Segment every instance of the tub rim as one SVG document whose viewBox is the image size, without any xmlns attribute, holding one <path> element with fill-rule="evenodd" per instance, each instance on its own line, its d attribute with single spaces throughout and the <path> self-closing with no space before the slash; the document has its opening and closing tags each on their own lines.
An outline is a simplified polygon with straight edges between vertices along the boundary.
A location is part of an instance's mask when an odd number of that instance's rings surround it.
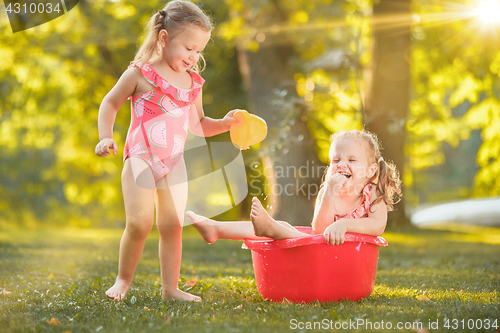
<svg viewBox="0 0 500 333">
<path fill-rule="evenodd" d="M 308 245 L 319 244 L 326 244 L 323 234 L 319 234 L 312 236 L 277 240 L 267 239 L 262 239 L 258 240 L 254 239 L 245 239 L 242 246 L 244 249 L 257 250 L 272 250 L 285 249 Z M 374 236 L 357 233 L 345 233 L 345 243 L 353 242 L 371 244 L 381 246 L 388 246 L 388 244 L 384 237 L 380 236 Z M 312 227 L 296 227 L 299 231 L 312 234 Z"/>
</svg>

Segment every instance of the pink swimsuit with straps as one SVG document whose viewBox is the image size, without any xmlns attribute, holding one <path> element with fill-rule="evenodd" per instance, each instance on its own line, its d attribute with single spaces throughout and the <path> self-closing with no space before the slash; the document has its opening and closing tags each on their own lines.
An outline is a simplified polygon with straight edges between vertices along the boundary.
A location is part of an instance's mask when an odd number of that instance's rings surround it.
<svg viewBox="0 0 500 333">
<path fill-rule="evenodd" d="M 150 65 L 146 64 L 141 68 L 135 64 L 128 67 L 138 67 L 146 80 L 154 86 L 153 90 L 145 94 L 131 97 L 132 107 L 132 118 L 125 145 L 124 156 L 124 161 L 130 157 L 138 157 L 149 163 L 156 182 L 168 174 L 182 158 L 184 146 L 187 135 L 189 111 L 191 106 L 201 91 L 204 80 L 200 75 L 193 71 L 190 72 L 192 84 L 190 89 L 177 88 L 161 77 Z"/>
<path fill-rule="evenodd" d="M 372 189 L 375 185 L 371 183 L 367 183 L 363 189 L 362 193 L 362 197 L 361 201 L 355 209 L 351 212 L 345 215 L 341 215 L 335 214 L 334 219 L 334 221 L 345 218 L 363 218 L 368 217 L 368 213 L 370 208 L 371 203 L 370 200 L 370 194 Z"/>
</svg>

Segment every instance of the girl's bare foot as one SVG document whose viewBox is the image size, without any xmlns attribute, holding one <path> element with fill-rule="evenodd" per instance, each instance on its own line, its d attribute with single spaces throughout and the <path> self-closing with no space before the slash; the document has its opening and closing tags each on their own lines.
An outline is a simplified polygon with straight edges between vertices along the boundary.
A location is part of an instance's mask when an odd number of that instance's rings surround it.
<svg viewBox="0 0 500 333">
<path fill-rule="evenodd" d="M 163 291 L 162 298 L 165 300 L 172 300 L 189 301 L 200 302 L 202 301 L 201 297 L 190 294 L 182 291 L 178 289 L 175 289 L 171 291 Z"/>
<path fill-rule="evenodd" d="M 277 233 L 276 226 L 279 223 L 271 217 L 264 208 L 262 204 L 258 198 L 254 197 L 252 200 L 252 206 L 250 215 L 252 223 L 254 227 L 254 232 L 256 236 L 260 236 L 267 237 L 275 239 L 280 238 Z"/>
<path fill-rule="evenodd" d="M 186 217 L 189 223 L 193 225 L 203 238 L 206 242 L 210 244 L 215 242 L 218 238 L 216 226 L 214 221 L 205 217 L 196 214 L 191 211 L 186 212 Z"/>
<path fill-rule="evenodd" d="M 120 301 L 124 299 L 131 285 L 131 282 L 118 278 L 117 277 L 115 284 L 105 292 L 106 296 L 117 301 Z"/>
</svg>

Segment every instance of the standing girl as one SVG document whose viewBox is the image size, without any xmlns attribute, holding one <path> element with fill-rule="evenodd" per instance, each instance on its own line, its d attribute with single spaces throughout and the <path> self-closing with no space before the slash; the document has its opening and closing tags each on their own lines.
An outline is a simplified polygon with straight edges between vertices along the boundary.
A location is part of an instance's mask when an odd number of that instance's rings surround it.
<svg viewBox="0 0 500 333">
<path fill-rule="evenodd" d="M 150 19 L 147 28 L 147 35 L 134 60 L 102 102 L 99 112 L 98 124 L 100 141 L 95 148 L 96 155 L 104 157 L 109 155 L 111 149 L 117 154 L 117 145 L 113 138 L 113 126 L 117 112 L 127 98 L 132 98 L 132 118 L 124 149 L 124 165 L 122 173 L 122 187 L 126 216 L 126 225 L 120 244 L 118 275 L 115 284 L 105 293 L 108 297 L 119 301 L 123 299 L 130 288 L 135 270 L 142 253 L 145 241 L 153 225 L 156 205 L 156 223 L 160 235 L 159 250 L 163 299 L 201 301 L 200 297 L 186 293 L 178 289 L 182 247 L 181 240 L 184 211 L 187 199 L 187 176 L 183 156 L 183 151 L 188 128 L 197 136 L 212 136 L 229 130 L 230 124 L 235 121 L 232 117 L 235 110 L 231 111 L 220 121 L 205 116 L 202 107 L 202 86 L 204 81 L 197 72 L 202 52 L 210 38 L 212 26 L 209 18 L 195 5 L 187 1 L 172 1 Z"/>
<path fill-rule="evenodd" d="M 381 156 L 379 142 L 375 135 L 366 131 L 343 131 L 332 136 L 332 142 L 329 155 L 331 163 L 326 173 L 326 178 L 317 197 L 314 215 L 312 222 L 312 228 L 315 234 L 324 233 L 325 242 L 334 245 L 343 244 L 345 232 L 361 233 L 376 236 L 380 235 L 384 232 L 387 221 L 387 212 L 392 210 L 394 204 L 398 202 L 401 195 L 401 183 L 395 166 L 391 163 L 387 163 Z M 266 211 L 259 200 L 254 197 L 250 216 L 252 222 L 221 222 L 210 220 L 191 212 L 185 213 L 189 220 L 207 242 L 211 243 L 219 239 L 243 239 L 263 237 L 278 239 L 312 236 L 299 231 L 286 222 L 274 220 Z"/>
</svg>

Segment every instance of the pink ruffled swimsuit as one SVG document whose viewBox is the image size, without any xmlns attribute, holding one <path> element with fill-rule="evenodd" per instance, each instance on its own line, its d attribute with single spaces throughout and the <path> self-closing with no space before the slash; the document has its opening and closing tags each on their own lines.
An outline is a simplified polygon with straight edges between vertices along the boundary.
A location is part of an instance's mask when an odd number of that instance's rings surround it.
<svg viewBox="0 0 500 333">
<path fill-rule="evenodd" d="M 132 97 L 132 118 L 125 145 L 124 156 L 124 161 L 130 157 L 138 157 L 149 163 L 156 182 L 168 174 L 182 158 L 187 135 L 189 111 L 191 106 L 201 91 L 204 79 L 194 71 L 190 72 L 192 84 L 190 89 L 177 88 L 161 77 L 150 65 L 146 64 L 140 69 L 146 80 L 154 86 L 153 90 L 145 94 Z M 129 68 L 135 66 L 130 64 Z"/>
<path fill-rule="evenodd" d="M 370 194 L 372 189 L 375 185 L 371 183 L 367 183 L 363 189 L 361 202 L 359 204 L 352 212 L 345 215 L 341 215 L 335 214 L 334 219 L 334 221 L 345 218 L 363 218 L 368 217 L 368 213 L 370 208 L 371 203 L 370 200 Z"/>
</svg>

